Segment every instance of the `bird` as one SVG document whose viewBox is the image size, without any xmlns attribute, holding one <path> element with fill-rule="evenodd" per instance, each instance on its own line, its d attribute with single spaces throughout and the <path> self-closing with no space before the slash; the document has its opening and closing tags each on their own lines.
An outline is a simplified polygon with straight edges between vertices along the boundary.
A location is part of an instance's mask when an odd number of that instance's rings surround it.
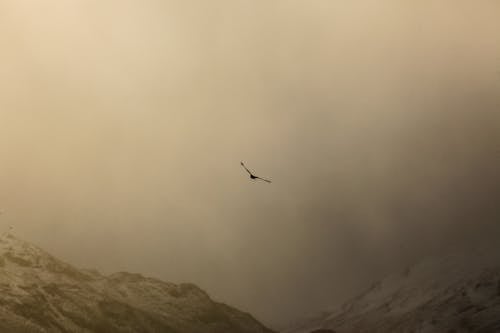
<svg viewBox="0 0 500 333">
<path fill-rule="evenodd" d="M 240 162 L 241 166 L 249 173 L 250 177 L 250 179 L 255 180 L 260 180 L 264 181 L 268 183 L 271 183 L 271 180 L 266 179 L 256 176 L 247 168 L 243 162 Z"/>
</svg>

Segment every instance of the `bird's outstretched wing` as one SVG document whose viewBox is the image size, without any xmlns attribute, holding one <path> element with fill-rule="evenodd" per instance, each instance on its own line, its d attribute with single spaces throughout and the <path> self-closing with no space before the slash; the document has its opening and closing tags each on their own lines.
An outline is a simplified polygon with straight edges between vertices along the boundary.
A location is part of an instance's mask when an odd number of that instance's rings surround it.
<svg viewBox="0 0 500 333">
<path fill-rule="evenodd" d="M 252 172 L 245 166 L 243 162 L 240 162 L 240 163 L 247 172 L 252 176 L 253 176 Z"/>
<path fill-rule="evenodd" d="M 271 180 L 265 179 L 260 177 L 256 177 L 256 179 L 259 179 L 268 183 L 271 183 Z"/>
</svg>

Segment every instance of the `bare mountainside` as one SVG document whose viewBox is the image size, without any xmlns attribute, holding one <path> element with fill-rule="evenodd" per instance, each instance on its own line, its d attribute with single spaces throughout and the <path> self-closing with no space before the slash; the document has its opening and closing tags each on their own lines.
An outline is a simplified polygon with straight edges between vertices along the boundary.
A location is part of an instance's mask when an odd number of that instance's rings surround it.
<svg viewBox="0 0 500 333">
<path fill-rule="evenodd" d="M 175 284 L 130 273 L 118 273 L 107 276 L 91 271 L 77 269 L 55 258 L 38 247 L 7 234 L 0 237 L 0 332 L 107 332 L 213 333 L 273 333 L 249 315 L 224 304 L 215 302 L 202 290 L 193 284 Z"/>
<path fill-rule="evenodd" d="M 328 311 L 294 325 L 284 333 L 307 333 L 320 329 L 329 329 L 337 333 L 378 333 L 396 332 L 451 333 L 474 332 L 489 333 L 500 332 L 500 252 L 497 246 L 485 246 L 469 251 L 428 259 L 408 268 L 399 274 L 390 276 L 377 283 L 357 297 L 347 302 L 336 310 Z"/>
</svg>

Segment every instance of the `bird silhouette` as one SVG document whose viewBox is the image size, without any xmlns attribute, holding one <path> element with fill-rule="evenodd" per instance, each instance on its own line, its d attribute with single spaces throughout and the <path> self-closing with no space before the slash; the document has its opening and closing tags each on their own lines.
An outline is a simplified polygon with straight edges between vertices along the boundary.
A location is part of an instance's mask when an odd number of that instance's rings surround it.
<svg viewBox="0 0 500 333">
<path fill-rule="evenodd" d="M 254 180 L 260 180 L 264 181 L 268 183 L 271 183 L 271 180 L 266 179 L 256 176 L 247 168 L 243 162 L 240 162 L 241 166 L 249 173 L 251 179 Z"/>
</svg>

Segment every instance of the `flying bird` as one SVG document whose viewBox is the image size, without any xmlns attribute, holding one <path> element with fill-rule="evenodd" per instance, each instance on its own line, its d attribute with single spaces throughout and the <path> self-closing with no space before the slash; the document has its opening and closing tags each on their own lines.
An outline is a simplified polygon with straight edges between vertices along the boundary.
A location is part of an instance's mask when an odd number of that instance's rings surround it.
<svg viewBox="0 0 500 333">
<path fill-rule="evenodd" d="M 241 166 L 249 173 L 251 179 L 254 180 L 260 180 L 264 181 L 268 183 L 271 183 L 271 180 L 266 179 L 256 176 L 247 168 L 243 162 L 240 162 Z"/>
</svg>

